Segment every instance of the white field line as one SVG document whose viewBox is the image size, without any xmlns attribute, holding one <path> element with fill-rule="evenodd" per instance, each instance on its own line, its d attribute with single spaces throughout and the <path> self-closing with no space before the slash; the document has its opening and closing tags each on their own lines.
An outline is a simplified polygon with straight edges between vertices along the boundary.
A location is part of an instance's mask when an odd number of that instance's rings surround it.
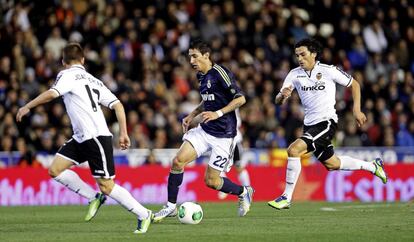
<svg viewBox="0 0 414 242">
<path fill-rule="evenodd" d="M 350 205 L 334 207 L 323 207 L 319 209 L 322 211 L 336 211 L 344 209 L 359 209 L 378 208 L 384 207 L 399 206 L 407 206 L 407 204 L 406 203 L 402 203 L 400 204 L 376 204 L 354 205 Z M 413 211 L 414 211 L 414 210 L 410 210 Z"/>
</svg>

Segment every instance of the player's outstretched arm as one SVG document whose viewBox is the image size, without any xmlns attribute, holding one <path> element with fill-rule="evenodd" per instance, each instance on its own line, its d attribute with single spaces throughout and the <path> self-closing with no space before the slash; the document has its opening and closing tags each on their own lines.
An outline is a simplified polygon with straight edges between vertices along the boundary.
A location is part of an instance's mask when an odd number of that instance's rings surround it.
<svg viewBox="0 0 414 242">
<path fill-rule="evenodd" d="M 118 121 L 119 127 L 119 145 L 122 150 L 128 149 L 130 145 L 130 140 L 127 132 L 126 117 L 124 108 L 121 102 L 117 102 L 117 103 L 112 106 L 112 107 L 115 111 L 116 116 Z"/>
<path fill-rule="evenodd" d="M 21 122 L 22 118 L 31 111 L 29 110 L 31 109 L 38 106 L 39 105 L 46 103 L 58 97 L 59 95 L 56 91 L 52 90 L 47 90 L 39 95 L 34 99 L 19 109 L 16 115 L 16 120 L 17 122 Z"/>
<path fill-rule="evenodd" d="M 290 97 L 293 90 L 293 86 L 289 86 L 282 89 L 277 95 L 275 99 L 276 106 L 277 105 L 281 105 Z"/>
<path fill-rule="evenodd" d="M 225 114 L 231 112 L 240 107 L 246 103 L 246 100 L 244 96 L 241 96 L 234 99 L 227 105 L 219 110 L 218 110 L 215 112 L 207 111 L 202 113 L 202 121 L 206 123 L 208 122 L 219 118 Z"/>
<path fill-rule="evenodd" d="M 358 82 L 354 79 L 353 79 L 351 84 L 353 101 L 353 113 L 357 122 L 358 126 L 360 127 L 365 123 L 367 119 L 364 113 L 361 112 L 361 105 L 360 107 L 361 101 L 360 86 Z"/>
</svg>

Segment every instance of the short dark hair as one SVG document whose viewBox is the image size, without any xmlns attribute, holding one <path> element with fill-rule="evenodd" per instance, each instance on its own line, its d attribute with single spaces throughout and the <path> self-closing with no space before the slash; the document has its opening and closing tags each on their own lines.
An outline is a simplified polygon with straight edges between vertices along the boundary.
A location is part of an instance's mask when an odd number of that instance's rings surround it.
<svg viewBox="0 0 414 242">
<path fill-rule="evenodd" d="M 308 49 L 311 53 L 315 53 L 317 54 L 316 59 L 319 59 L 322 52 L 322 47 L 321 43 L 317 40 L 312 38 L 306 38 L 297 42 L 294 47 L 295 49 L 303 46 L 308 48 Z"/>
<path fill-rule="evenodd" d="M 68 64 L 72 62 L 73 61 L 81 61 L 84 56 L 83 50 L 79 43 L 69 43 L 64 47 L 62 52 L 63 54 L 63 61 Z"/>
<path fill-rule="evenodd" d="M 210 53 L 211 53 L 211 49 L 209 45 L 205 42 L 199 39 L 195 39 L 197 40 L 193 40 L 190 44 L 190 49 L 195 49 L 199 50 L 201 54 Z"/>
</svg>

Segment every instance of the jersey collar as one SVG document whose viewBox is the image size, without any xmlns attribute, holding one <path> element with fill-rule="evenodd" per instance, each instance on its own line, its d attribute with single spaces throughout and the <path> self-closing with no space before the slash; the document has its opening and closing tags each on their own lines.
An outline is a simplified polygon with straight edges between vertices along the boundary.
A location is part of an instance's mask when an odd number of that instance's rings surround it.
<svg viewBox="0 0 414 242">
<path fill-rule="evenodd" d="M 73 64 L 75 65 L 71 65 L 70 68 L 79 68 L 85 70 L 85 67 L 83 65 L 79 64 Z"/>
<path fill-rule="evenodd" d="M 317 67 L 315 66 L 319 65 L 320 61 L 316 61 L 314 66 L 313 67 L 310 71 L 306 71 L 303 67 L 302 69 L 310 79 L 311 76 L 312 71 Z"/>
</svg>

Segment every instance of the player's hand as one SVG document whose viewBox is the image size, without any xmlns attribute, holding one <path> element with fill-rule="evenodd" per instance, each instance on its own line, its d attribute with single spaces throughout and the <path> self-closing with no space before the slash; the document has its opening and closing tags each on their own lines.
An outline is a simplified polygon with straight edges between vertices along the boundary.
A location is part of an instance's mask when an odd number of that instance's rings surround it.
<svg viewBox="0 0 414 242">
<path fill-rule="evenodd" d="M 283 88 L 280 92 L 280 93 L 283 97 L 284 98 L 288 98 L 290 97 L 293 90 L 293 86 L 291 84 L 291 86 Z"/>
<path fill-rule="evenodd" d="M 183 134 L 184 132 L 185 134 L 188 130 L 188 126 L 189 127 L 193 119 L 194 118 L 190 115 L 186 116 L 182 121 Z"/>
<path fill-rule="evenodd" d="M 121 150 L 125 150 L 129 148 L 130 146 L 130 140 L 127 134 L 121 134 L 119 138 L 119 145 L 121 149 Z"/>
<path fill-rule="evenodd" d="M 25 106 L 24 106 L 20 108 L 19 109 L 16 115 L 16 120 L 17 122 L 21 122 L 21 121 L 23 117 L 24 116 L 30 112 L 30 109 Z"/>
<path fill-rule="evenodd" d="M 219 115 L 215 112 L 210 111 L 206 111 L 201 113 L 202 121 L 202 122 L 207 123 L 210 121 L 215 120 L 219 118 Z"/>
<path fill-rule="evenodd" d="M 355 113 L 354 111 L 354 115 L 358 125 L 358 127 L 361 127 L 367 120 L 366 116 L 365 115 L 365 114 L 360 111 L 356 111 Z"/>
</svg>

